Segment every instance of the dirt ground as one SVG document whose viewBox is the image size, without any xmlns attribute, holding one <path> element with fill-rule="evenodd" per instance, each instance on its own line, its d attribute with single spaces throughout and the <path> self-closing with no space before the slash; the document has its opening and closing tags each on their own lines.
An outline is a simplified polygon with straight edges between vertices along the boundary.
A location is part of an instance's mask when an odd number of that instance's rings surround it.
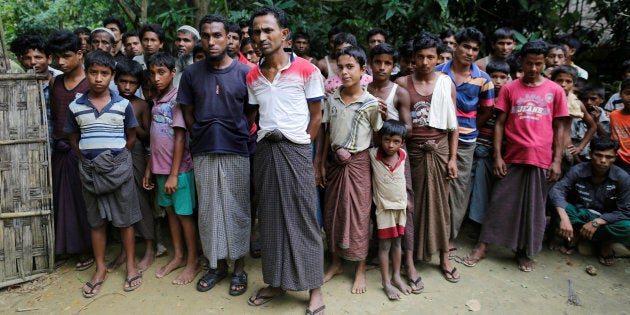
<svg viewBox="0 0 630 315">
<path fill-rule="evenodd" d="M 376 314 L 395 313 L 464 314 L 479 306 L 478 314 L 630 314 L 630 262 L 627 258 L 617 259 L 614 266 L 606 267 L 598 263 L 596 257 L 574 254 L 569 256 L 545 249 L 535 257 L 537 265 L 533 272 L 525 273 L 518 270 L 510 250 L 491 246 L 489 255 L 474 268 L 455 263 L 461 274 L 461 281 L 455 284 L 445 281 L 439 271 L 437 255 L 430 263 L 416 263 L 425 285 L 425 291 L 419 295 L 409 295 L 398 301 L 389 301 L 382 291 L 379 270 L 367 271 L 368 292 L 361 295 L 351 295 L 353 265 L 348 263 L 344 274 L 336 277 L 323 286 L 327 314 L 354 314 L 359 313 Z M 303 314 L 308 297 L 307 292 L 291 292 L 262 306 L 254 307 L 248 305 L 245 299 L 263 285 L 260 260 L 247 257 L 246 266 L 249 277 L 249 290 L 244 296 L 233 297 L 228 294 L 229 280 L 225 280 L 207 293 L 196 292 L 195 282 L 182 286 L 171 285 L 177 272 L 162 279 L 155 279 L 155 272 L 170 259 L 168 255 L 160 258 L 144 273 L 142 286 L 133 292 L 123 292 L 124 267 L 109 275 L 96 298 L 86 299 L 81 296 L 81 285 L 92 276 L 94 268 L 79 272 L 74 270 L 74 261 L 70 260 L 48 275 L 31 282 L 0 290 L 0 314 L 16 313 L 31 314 L 210 314 Z M 458 240 L 459 256 L 465 255 L 475 244 L 472 227 L 466 225 Z M 569 288 L 568 280 L 572 280 L 581 306 L 567 304 Z M 107 254 L 108 262 L 118 253 L 119 245 L 109 247 Z M 584 272 L 586 265 L 593 265 L 599 271 L 595 277 Z M 144 247 L 138 243 L 137 249 L 140 254 Z"/>
</svg>

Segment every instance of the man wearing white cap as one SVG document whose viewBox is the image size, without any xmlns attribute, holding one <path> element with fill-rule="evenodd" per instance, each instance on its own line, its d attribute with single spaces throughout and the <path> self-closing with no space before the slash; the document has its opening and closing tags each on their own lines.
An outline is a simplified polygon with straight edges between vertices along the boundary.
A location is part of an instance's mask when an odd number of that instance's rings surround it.
<svg viewBox="0 0 630 315">
<path fill-rule="evenodd" d="M 191 26 L 187 25 L 182 25 L 177 31 L 175 42 L 176 53 L 177 57 L 176 62 L 176 74 L 173 83 L 175 87 L 178 87 L 181 76 L 185 67 L 193 63 L 193 56 L 192 52 L 195 45 L 199 40 L 200 38 L 198 30 Z"/>
</svg>

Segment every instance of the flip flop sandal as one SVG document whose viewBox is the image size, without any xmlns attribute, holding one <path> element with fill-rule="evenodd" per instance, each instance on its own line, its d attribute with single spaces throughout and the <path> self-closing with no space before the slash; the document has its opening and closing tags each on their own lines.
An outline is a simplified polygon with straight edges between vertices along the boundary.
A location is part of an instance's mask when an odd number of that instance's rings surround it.
<svg viewBox="0 0 630 315">
<path fill-rule="evenodd" d="M 323 305 L 314 310 L 306 309 L 306 315 L 316 315 L 324 311 L 326 307 L 327 306 Z"/>
<path fill-rule="evenodd" d="M 424 285 L 420 276 L 415 280 L 410 279 L 412 278 L 407 278 L 409 287 L 413 286 L 417 288 L 416 290 L 412 290 L 412 293 L 415 294 L 421 294 L 424 289 Z"/>
<path fill-rule="evenodd" d="M 248 300 L 248 304 L 252 306 L 260 306 L 269 302 L 275 298 L 284 295 L 284 292 L 280 294 L 269 296 L 262 295 L 262 291 L 266 288 L 262 288 L 257 291 L 255 295 L 249 297 Z M 258 300 L 262 300 L 262 302 L 257 304 L 256 301 Z"/>
<path fill-rule="evenodd" d="M 96 292 L 94 292 L 94 290 L 102 285 L 104 281 L 100 281 L 96 283 L 92 283 L 88 281 L 85 285 L 89 287 L 91 289 L 88 291 L 82 290 L 82 293 L 85 298 L 91 298 L 95 296 L 100 290 Z"/>
<path fill-rule="evenodd" d="M 467 255 L 462 258 L 457 257 L 456 261 L 468 267 L 472 267 L 476 266 L 479 261 L 481 261 L 482 257 L 472 257 L 472 258 Z"/>
<path fill-rule="evenodd" d="M 456 283 L 459 282 L 460 278 L 460 277 L 455 278 L 454 274 L 457 270 L 457 268 L 455 266 L 451 271 L 445 270 L 447 269 L 442 269 L 442 273 L 445 279 L 450 282 L 452 283 Z M 446 276 L 450 276 L 450 278 L 448 277 Z"/>
<path fill-rule="evenodd" d="M 244 294 L 247 290 L 248 285 L 247 274 L 246 272 L 242 272 L 238 273 L 233 273 L 232 279 L 231 280 L 229 294 L 233 296 L 238 296 Z M 232 289 L 232 287 L 241 287 L 237 289 Z"/>
<path fill-rule="evenodd" d="M 448 249 L 448 259 L 451 260 L 455 259 L 457 256 L 457 247 L 453 247 Z"/>
<path fill-rule="evenodd" d="M 218 283 L 222 280 L 227 276 L 227 272 L 221 272 L 215 269 L 210 269 L 207 273 L 198 280 L 196 287 L 198 291 L 203 292 L 209 291 L 211 289 Z M 202 282 L 206 284 L 206 286 L 202 286 Z"/>
<path fill-rule="evenodd" d="M 134 277 L 133 277 L 130 279 L 126 279 L 125 282 L 127 284 L 126 288 L 125 286 L 123 286 L 123 290 L 127 292 L 133 291 L 142 285 L 142 282 L 139 283 L 133 286 L 130 284 L 137 280 L 142 278 L 142 274 L 140 272 L 139 274 Z"/>
<path fill-rule="evenodd" d="M 83 271 L 88 269 L 94 265 L 95 261 L 94 257 L 89 257 L 91 258 L 81 260 L 81 258 L 75 266 L 77 271 Z"/>
</svg>

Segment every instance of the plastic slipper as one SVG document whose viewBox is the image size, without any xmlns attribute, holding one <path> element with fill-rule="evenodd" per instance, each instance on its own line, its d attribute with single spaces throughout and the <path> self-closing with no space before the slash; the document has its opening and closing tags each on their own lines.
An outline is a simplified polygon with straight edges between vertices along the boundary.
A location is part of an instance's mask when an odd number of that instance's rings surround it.
<svg viewBox="0 0 630 315">
<path fill-rule="evenodd" d="M 127 284 L 127 286 L 123 286 L 123 290 L 127 292 L 133 291 L 134 290 L 141 286 L 142 282 L 139 283 L 133 286 L 131 284 L 135 281 L 142 278 L 142 274 L 140 273 L 134 277 L 125 280 L 125 284 Z"/>
<path fill-rule="evenodd" d="M 442 273 L 445 279 L 450 282 L 453 283 L 457 283 L 460 279 L 460 277 L 455 277 L 454 273 L 458 270 L 454 267 L 451 271 L 445 270 L 447 269 L 442 269 Z M 448 277 L 449 275 L 450 277 L 450 278 Z"/>
<path fill-rule="evenodd" d="M 473 267 L 477 265 L 477 263 L 484 257 L 471 257 L 467 255 L 467 256 L 457 260 L 459 262 L 464 265 L 468 267 Z"/>
<path fill-rule="evenodd" d="M 257 291 L 255 295 L 249 297 L 248 300 L 248 304 L 252 306 L 260 306 L 269 302 L 275 298 L 285 294 L 284 293 L 284 292 L 280 294 L 269 296 L 262 295 L 262 291 L 266 288 L 262 288 Z M 256 303 L 257 300 L 262 300 L 262 302 L 260 303 Z"/>
<path fill-rule="evenodd" d="M 211 269 L 198 280 L 196 287 L 198 291 L 203 292 L 209 291 L 211 289 L 218 283 L 222 280 L 227 276 L 227 272 L 223 271 L 219 271 L 215 269 Z M 206 284 L 206 286 L 202 286 L 202 282 Z"/>
<path fill-rule="evenodd" d="M 599 255 L 598 258 L 599 261 L 602 265 L 607 266 L 611 266 L 615 264 L 615 256 L 613 255 Z"/>
<path fill-rule="evenodd" d="M 247 290 L 248 285 L 247 274 L 246 272 L 242 272 L 238 273 L 233 273 L 230 286 L 229 293 L 230 295 L 234 296 L 238 296 L 244 294 Z M 232 287 L 241 287 L 237 289 L 232 289 Z"/>
<path fill-rule="evenodd" d="M 410 291 L 414 294 L 418 294 L 422 293 L 423 289 L 424 289 L 424 285 L 422 281 L 422 279 L 420 276 L 415 280 L 413 280 L 409 278 L 406 280 L 408 280 L 408 284 L 410 287 L 413 286 L 417 288 L 418 289 L 414 290 Z"/>
<path fill-rule="evenodd" d="M 96 283 L 92 283 L 88 281 L 85 285 L 89 287 L 91 289 L 88 291 L 82 290 L 82 293 L 85 298 L 91 298 L 95 296 L 100 290 L 96 292 L 94 292 L 94 290 L 102 285 L 104 281 L 100 281 Z"/>
<path fill-rule="evenodd" d="M 450 260 L 454 259 L 457 255 L 457 247 L 452 247 L 454 248 L 449 248 L 448 251 L 448 259 Z"/>
<path fill-rule="evenodd" d="M 324 311 L 326 307 L 327 306 L 323 305 L 314 310 L 306 309 L 306 315 L 316 315 Z"/>
<path fill-rule="evenodd" d="M 88 269 L 94 265 L 95 261 L 94 257 L 90 257 L 87 259 L 79 259 L 79 260 L 75 266 L 77 271 L 83 271 Z"/>
</svg>

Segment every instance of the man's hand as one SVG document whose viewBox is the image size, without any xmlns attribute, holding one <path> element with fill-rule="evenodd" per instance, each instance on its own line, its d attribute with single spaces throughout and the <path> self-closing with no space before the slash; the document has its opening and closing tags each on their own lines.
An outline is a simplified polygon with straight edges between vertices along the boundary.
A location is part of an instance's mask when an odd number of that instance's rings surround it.
<svg viewBox="0 0 630 315">
<path fill-rule="evenodd" d="M 560 237 L 569 241 L 574 238 L 574 235 L 573 228 L 569 219 L 567 218 L 565 219 L 561 219 L 559 227 L 559 231 L 558 233 Z"/>
<path fill-rule="evenodd" d="M 149 169 L 147 167 L 147 170 L 144 175 L 142 185 L 143 183 L 143 188 L 147 190 L 152 190 L 155 186 L 154 182 L 153 181 L 152 175 Z"/>
<path fill-rule="evenodd" d="M 377 98 L 379 105 L 379 112 L 381 115 L 383 121 L 387 120 L 388 116 L 387 117 L 388 113 L 387 103 L 383 100 L 382 99 L 377 97 Z"/>
<path fill-rule="evenodd" d="M 594 234 L 597 230 L 597 227 L 594 227 L 591 220 L 583 225 L 580 231 L 580 235 L 585 238 L 591 241 Z"/>
<path fill-rule="evenodd" d="M 561 170 L 561 165 L 560 161 L 555 161 L 551 163 L 551 164 L 547 174 L 547 180 L 550 182 L 555 182 L 560 178 Z"/>
<path fill-rule="evenodd" d="M 449 159 L 447 166 L 448 173 L 447 178 L 448 179 L 455 179 L 458 177 L 458 173 L 457 162 L 456 158 L 452 158 L 454 159 Z"/>
<path fill-rule="evenodd" d="M 493 170 L 494 176 L 500 179 L 501 179 L 505 177 L 507 173 L 507 166 L 501 156 L 494 159 L 496 160 L 495 161 Z"/>
</svg>

